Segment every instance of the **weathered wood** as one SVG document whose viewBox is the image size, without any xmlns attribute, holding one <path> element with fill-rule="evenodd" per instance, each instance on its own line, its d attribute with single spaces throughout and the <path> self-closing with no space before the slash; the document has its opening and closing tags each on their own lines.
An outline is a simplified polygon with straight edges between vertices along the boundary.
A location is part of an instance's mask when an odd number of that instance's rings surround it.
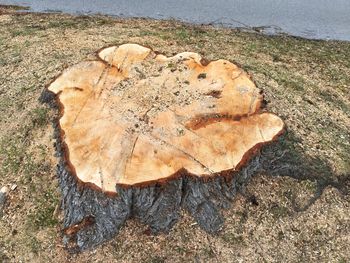
<svg viewBox="0 0 350 263">
<path fill-rule="evenodd" d="M 182 207 L 189 212 L 203 229 L 209 232 L 217 232 L 224 222 L 220 209 L 230 207 L 230 202 L 236 193 L 261 166 L 258 152 L 262 146 L 278 137 L 284 130 L 283 120 L 273 114 L 261 111 L 263 96 L 245 72 L 229 61 L 221 60 L 209 62 L 195 53 L 185 52 L 169 58 L 148 48 L 133 44 L 127 44 L 117 47 L 110 47 L 98 51 L 98 60 L 82 62 L 67 69 L 51 83 L 42 95 L 42 100 L 60 109 L 60 115 L 55 123 L 56 149 L 59 158 L 58 175 L 63 198 L 62 207 L 64 211 L 64 240 L 68 247 L 84 249 L 92 247 L 113 237 L 128 218 L 133 217 L 150 226 L 152 232 L 168 231 L 179 219 L 179 211 Z"/>
</svg>

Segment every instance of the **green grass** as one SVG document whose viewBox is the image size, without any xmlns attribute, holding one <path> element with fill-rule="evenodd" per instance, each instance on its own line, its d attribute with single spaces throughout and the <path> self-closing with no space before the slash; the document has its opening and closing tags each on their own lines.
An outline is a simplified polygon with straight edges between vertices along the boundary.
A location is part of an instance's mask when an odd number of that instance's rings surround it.
<svg viewBox="0 0 350 263">
<path fill-rule="evenodd" d="M 64 21 L 51 21 L 47 24 L 47 28 L 73 28 L 77 27 L 77 22 L 73 20 L 67 20 L 69 21 L 62 20 Z"/>
<path fill-rule="evenodd" d="M 238 235 L 234 233 L 225 233 L 222 237 L 223 240 L 227 243 L 234 246 L 244 246 L 245 244 L 245 243 L 244 239 L 242 235 Z"/>
<path fill-rule="evenodd" d="M 289 215 L 289 209 L 286 207 L 281 205 L 275 204 L 270 208 L 271 215 L 272 213 L 273 218 L 277 220 L 278 219 L 286 217 Z"/>
<path fill-rule="evenodd" d="M 47 124 L 49 119 L 48 116 L 48 108 L 44 107 L 37 107 L 39 108 L 35 108 L 31 113 L 32 122 L 34 126 L 38 126 L 41 127 Z"/>
<path fill-rule="evenodd" d="M 10 174 L 8 173 L 14 174 L 18 173 L 21 168 L 21 165 L 25 155 L 24 146 L 20 139 L 18 138 L 12 138 L 9 136 L 5 136 L 7 137 L 2 138 L 0 142 L 0 155 L 2 160 L 1 167 L 1 172 L 3 175 Z"/>
<path fill-rule="evenodd" d="M 316 181 L 306 180 L 305 180 L 300 183 L 301 185 L 301 187 L 305 188 L 307 191 L 314 192 L 317 190 L 317 186 Z"/>
<path fill-rule="evenodd" d="M 201 251 L 201 253 L 205 259 L 211 259 L 215 258 L 215 252 L 209 244 L 208 246 L 204 246 Z"/>
<path fill-rule="evenodd" d="M 29 233 L 28 235 L 28 239 L 26 240 L 26 244 L 29 248 L 32 253 L 36 254 L 40 253 L 39 252 L 42 248 L 41 242 L 34 236 L 33 235 Z"/>
<path fill-rule="evenodd" d="M 12 5 L 1 5 L 0 3 L 0 7 L 6 9 L 11 9 L 17 11 L 30 10 L 30 7 L 26 6 Z"/>
<path fill-rule="evenodd" d="M 14 37 L 23 36 L 27 36 L 34 35 L 37 31 L 41 30 L 40 28 L 32 27 L 26 27 L 22 29 L 16 29 L 11 32 L 11 36 Z"/>
<path fill-rule="evenodd" d="M 150 263 L 162 263 L 166 262 L 166 259 L 162 257 L 158 256 L 152 256 L 145 261 L 145 262 Z"/>
<path fill-rule="evenodd" d="M 56 226 L 58 222 L 57 218 L 54 217 L 54 213 L 56 206 L 58 203 L 57 194 L 52 192 L 53 191 L 49 189 L 45 190 L 41 193 L 34 199 L 36 207 L 34 209 L 28 216 L 28 227 L 37 230 Z M 42 189 L 33 189 L 39 191 Z"/>
</svg>

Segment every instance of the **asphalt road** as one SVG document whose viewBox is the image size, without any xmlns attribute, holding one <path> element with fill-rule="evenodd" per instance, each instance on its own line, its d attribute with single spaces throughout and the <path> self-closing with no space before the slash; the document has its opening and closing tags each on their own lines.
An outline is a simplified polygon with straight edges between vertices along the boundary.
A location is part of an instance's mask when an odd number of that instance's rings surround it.
<svg viewBox="0 0 350 263">
<path fill-rule="evenodd" d="M 76 14 L 96 14 L 96 13 L 126 17 L 144 17 L 160 19 L 174 18 L 182 21 L 194 23 L 199 23 L 219 25 L 231 27 L 263 27 L 266 33 L 277 33 L 282 32 L 303 37 L 317 39 L 333 39 L 350 41 L 350 0 L 82 0 L 78 1 L 66 0 L 0 0 L 0 4 L 11 4 L 22 5 L 31 7 L 31 11 L 42 12 L 60 12 Z"/>
</svg>

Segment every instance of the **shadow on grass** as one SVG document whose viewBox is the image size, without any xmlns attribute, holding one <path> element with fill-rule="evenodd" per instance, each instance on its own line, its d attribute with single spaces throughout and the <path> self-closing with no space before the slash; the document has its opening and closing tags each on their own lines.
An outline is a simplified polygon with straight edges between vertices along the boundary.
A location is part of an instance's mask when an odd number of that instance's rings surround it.
<svg viewBox="0 0 350 263">
<path fill-rule="evenodd" d="M 304 153 L 306 152 L 297 144 L 298 139 L 292 131 L 288 131 L 285 135 L 281 137 L 278 141 L 264 148 L 261 152 L 261 172 L 270 176 L 286 176 L 291 177 L 300 181 L 306 180 L 313 181 L 316 185 L 315 190 L 313 195 L 304 206 L 300 207 L 296 201 L 296 197 L 292 196 L 291 200 L 293 205 L 293 209 L 298 212 L 307 210 L 318 198 L 320 198 L 324 190 L 329 186 L 336 188 L 342 195 L 349 195 L 350 183 L 350 174 L 343 174 L 339 175 L 335 174 L 327 160 L 316 159 Z"/>
</svg>

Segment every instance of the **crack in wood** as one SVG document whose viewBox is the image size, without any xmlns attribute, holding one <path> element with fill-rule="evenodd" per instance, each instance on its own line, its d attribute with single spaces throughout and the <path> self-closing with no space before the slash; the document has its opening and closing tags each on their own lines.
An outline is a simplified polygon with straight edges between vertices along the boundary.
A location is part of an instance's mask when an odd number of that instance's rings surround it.
<svg viewBox="0 0 350 263">
<path fill-rule="evenodd" d="M 97 82 L 93 86 L 93 87 L 89 93 L 86 100 L 84 102 L 82 106 L 79 110 L 74 119 L 73 124 L 72 122 L 72 126 L 73 128 L 80 114 L 85 107 L 88 101 L 94 93 L 94 90 L 96 86 L 97 86 L 101 79 L 106 69 L 106 66 L 102 71 L 99 77 Z"/>
<path fill-rule="evenodd" d="M 195 158 L 195 157 L 181 149 L 170 143 L 169 143 L 166 141 L 157 137 L 152 134 L 150 134 L 153 138 L 163 143 L 176 150 L 189 157 L 190 159 L 198 164 L 205 170 L 211 174 L 215 173 L 205 165 Z"/>
</svg>

